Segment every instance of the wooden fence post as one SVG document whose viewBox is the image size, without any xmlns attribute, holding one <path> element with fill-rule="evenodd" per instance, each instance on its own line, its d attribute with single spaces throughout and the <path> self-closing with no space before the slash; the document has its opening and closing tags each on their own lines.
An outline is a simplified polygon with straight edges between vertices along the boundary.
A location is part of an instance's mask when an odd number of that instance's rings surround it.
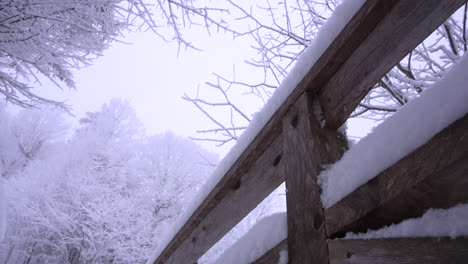
<svg viewBox="0 0 468 264">
<path fill-rule="evenodd" d="M 328 263 L 328 253 L 323 208 L 320 198 L 321 190 L 317 182 L 317 178 L 324 164 L 333 163 L 341 156 L 346 147 L 346 140 L 337 132 L 321 127 L 314 113 L 313 98 L 312 94 L 304 93 L 290 110 L 283 120 L 283 150 L 284 162 L 283 162 L 287 192 L 288 241 L 289 264 L 304 263 Z M 320 111 L 317 104 L 315 111 Z"/>
</svg>

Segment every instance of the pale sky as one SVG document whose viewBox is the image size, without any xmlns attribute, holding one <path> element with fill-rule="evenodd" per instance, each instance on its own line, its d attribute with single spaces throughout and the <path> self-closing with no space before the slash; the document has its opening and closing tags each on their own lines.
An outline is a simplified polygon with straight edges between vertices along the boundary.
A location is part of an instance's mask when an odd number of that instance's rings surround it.
<svg viewBox="0 0 468 264">
<path fill-rule="evenodd" d="M 196 130 L 215 127 L 191 104 L 181 99 L 184 93 L 195 94 L 198 86 L 208 80 L 213 79 L 212 72 L 231 72 L 234 64 L 240 65 L 248 54 L 247 42 L 239 40 L 233 41 L 231 36 L 226 34 L 213 34 L 210 38 L 205 31 L 193 30 L 190 37 L 203 51 L 189 50 L 182 49 L 177 57 L 178 46 L 176 42 L 165 42 L 151 32 L 137 32 L 128 35 L 122 40 L 133 44 L 115 43 L 88 67 L 75 71 L 76 91 L 70 90 L 61 91 L 52 86 L 36 88 L 39 94 L 59 100 L 68 100 L 68 104 L 72 105 L 73 113 L 78 117 L 83 116 L 85 112 L 99 110 L 102 104 L 107 103 L 110 99 L 115 97 L 128 99 L 149 134 L 169 131 L 186 136 L 194 136 Z M 225 153 L 228 148 L 219 149 L 211 144 L 201 144 L 219 153 Z"/>
<path fill-rule="evenodd" d="M 148 134 L 159 133 L 170 131 L 183 136 L 196 136 L 195 130 L 214 128 L 208 119 L 191 104 L 181 99 L 184 92 L 192 95 L 196 93 L 198 85 L 213 79 L 212 72 L 230 75 L 234 64 L 237 72 L 242 70 L 243 61 L 253 55 L 246 39 L 236 39 L 234 42 L 229 34 L 213 34 L 209 37 L 205 31 L 193 29 L 187 37 L 204 51 L 186 50 L 182 49 L 177 57 L 178 45 L 174 42 L 165 42 L 151 32 L 144 33 L 140 32 L 127 35 L 123 40 L 132 44 L 115 43 L 88 67 L 75 72 L 76 91 L 61 91 L 54 87 L 41 87 L 36 90 L 39 94 L 61 100 L 68 99 L 68 103 L 72 105 L 73 113 L 78 117 L 82 117 L 85 112 L 99 110 L 101 105 L 116 97 L 128 99 L 135 110 L 138 117 L 142 122 Z M 349 134 L 362 136 L 368 129 L 369 123 L 361 123 L 357 125 L 349 125 Z M 222 156 L 229 150 L 230 145 L 220 148 L 211 143 L 199 142 L 205 147 L 218 153 Z M 252 105 L 252 109 L 257 110 L 260 105 Z M 249 73 L 243 72 L 244 78 Z"/>
</svg>

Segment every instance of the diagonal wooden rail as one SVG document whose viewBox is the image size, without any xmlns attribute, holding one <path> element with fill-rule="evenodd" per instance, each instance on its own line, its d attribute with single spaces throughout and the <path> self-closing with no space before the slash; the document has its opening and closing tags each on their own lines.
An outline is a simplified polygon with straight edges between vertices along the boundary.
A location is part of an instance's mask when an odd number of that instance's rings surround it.
<svg viewBox="0 0 468 264">
<path fill-rule="evenodd" d="M 158 257 L 154 264 L 171 263 L 175 264 L 186 263 L 194 263 L 215 243 L 246 215 L 285 179 L 283 155 L 283 120 L 291 108 L 306 91 L 317 94 L 320 101 L 327 126 L 334 129 L 342 125 L 360 101 L 377 81 L 389 70 L 421 42 L 467 0 L 367 0 L 292 92 L 220 181 Z"/>
</svg>

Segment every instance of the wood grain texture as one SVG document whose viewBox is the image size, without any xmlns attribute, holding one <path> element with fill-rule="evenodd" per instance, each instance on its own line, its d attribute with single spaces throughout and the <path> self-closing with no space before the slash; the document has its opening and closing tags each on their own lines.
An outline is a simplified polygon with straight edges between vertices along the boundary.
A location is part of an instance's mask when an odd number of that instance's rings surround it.
<svg viewBox="0 0 468 264">
<path fill-rule="evenodd" d="M 213 245 L 240 221 L 277 187 L 284 181 L 284 175 L 278 167 L 282 162 L 282 137 L 278 137 L 276 141 L 271 144 L 267 151 L 260 156 L 252 167 L 240 177 L 236 177 L 236 182 L 227 185 L 212 199 L 210 204 L 206 207 L 203 215 L 194 215 L 173 241 L 169 247 L 173 252 L 177 251 L 177 255 L 167 251 L 163 257 L 159 258 L 156 263 L 171 263 L 175 264 L 184 263 L 194 263 Z"/>
<path fill-rule="evenodd" d="M 198 230 L 204 226 L 204 218 L 211 214 L 214 209 L 220 207 L 224 200 L 234 187 L 238 186 L 239 180 L 252 170 L 260 157 L 274 144 L 280 140 L 282 129 L 283 118 L 291 107 L 306 90 L 315 92 L 322 91 L 321 96 L 323 96 L 324 87 L 335 74 L 350 75 L 346 72 L 339 71 L 345 63 L 365 41 L 375 35 L 383 38 L 380 42 L 373 42 L 377 47 L 386 45 L 388 37 L 394 37 L 395 32 L 391 30 L 381 32 L 375 30 L 376 26 L 383 23 L 390 23 L 394 28 L 398 28 L 399 37 L 402 44 L 398 46 L 398 52 L 394 52 L 390 55 L 401 58 L 406 55 L 405 50 L 409 49 L 413 42 L 421 42 L 426 36 L 422 34 L 411 34 L 413 28 L 401 24 L 407 20 L 400 21 L 397 16 L 387 16 L 396 4 L 405 1 L 389 0 L 368 0 L 364 4 L 297 86 L 232 166 L 169 244 L 154 263 L 161 264 L 178 262 L 166 262 L 174 255 L 180 255 L 184 261 L 178 263 L 189 263 L 217 241 L 219 234 L 224 233 L 227 226 L 231 226 L 234 221 L 224 222 L 223 218 L 216 222 L 211 222 L 210 228 L 215 235 L 208 235 L 202 239 L 195 232 L 204 233 Z M 444 21 L 448 16 L 447 12 L 437 12 L 421 13 L 421 9 L 413 9 L 403 10 L 397 14 L 406 17 L 422 17 L 428 21 Z M 389 58 L 380 56 L 378 60 L 370 62 L 376 68 L 380 68 L 380 64 L 385 64 Z M 232 214 L 237 216 L 246 215 L 244 207 L 232 208 Z M 333 110 L 332 103 L 324 108 L 326 117 L 335 115 L 330 114 Z M 372 78 L 366 78 L 367 84 L 360 81 L 359 85 L 363 87 L 372 87 Z M 449 5 L 461 2 L 457 0 L 445 0 L 440 2 Z M 352 92 L 353 87 L 348 85 L 344 88 L 340 88 L 340 94 L 344 93 L 342 89 L 348 92 Z M 407 1 L 424 6 L 426 1 L 422 0 Z M 253 208 L 252 204 L 259 203 L 253 200 L 245 205 L 245 208 Z M 367 68 L 362 68 L 364 75 L 368 75 Z M 268 153 L 264 155 L 270 157 L 278 154 Z M 405 38 L 411 38 L 411 41 L 406 41 Z M 192 244 L 192 240 L 200 242 Z M 267 186 L 274 186 L 268 182 Z M 263 194 L 262 188 L 259 193 Z M 334 77 L 339 81 L 339 77 Z"/>
<path fill-rule="evenodd" d="M 270 250 L 261 257 L 252 263 L 253 264 L 275 264 L 279 263 L 280 255 L 281 251 L 285 250 L 287 251 L 288 249 L 287 240 L 284 240 L 281 242 L 276 246 L 272 249 Z"/>
<path fill-rule="evenodd" d="M 468 260 L 468 238 L 459 238 L 455 239 L 445 238 L 389 238 L 387 239 L 353 240 L 333 240 L 329 241 L 330 258 L 330 264 L 373 264 L 377 263 L 388 264 L 414 264 L 418 263 L 423 264 L 448 264 L 465 264 Z"/>
<path fill-rule="evenodd" d="M 322 169 L 322 165 L 333 163 L 341 157 L 346 148 L 346 141 L 344 137 L 335 131 L 321 128 L 320 124 L 313 112 L 313 97 L 309 94 L 304 94 L 291 109 L 284 119 L 283 124 L 283 163 L 286 185 L 286 189 L 288 233 L 289 264 L 310 263 L 328 263 L 328 257 L 323 209 L 320 197 L 321 189 L 317 181 L 318 176 Z"/>
<path fill-rule="evenodd" d="M 467 201 L 468 195 L 463 187 L 467 186 L 466 161 L 468 157 L 468 114 L 458 120 L 435 136 L 425 144 L 354 191 L 336 204 L 325 211 L 328 237 L 341 236 L 344 232 L 355 231 L 364 231 L 370 228 L 374 228 L 400 221 L 405 218 L 419 215 L 428 207 L 446 208 L 458 203 Z"/>
<path fill-rule="evenodd" d="M 397 195 L 361 218 L 345 227 L 341 233 L 333 235 L 340 237 L 346 232 L 365 232 L 369 229 L 378 229 L 389 224 L 398 223 L 405 219 L 420 217 L 430 208 L 439 208 L 446 209 L 461 203 L 468 203 L 468 157 L 465 157 L 453 163 L 441 171 L 430 176 L 421 182 L 411 187 Z"/>
<path fill-rule="evenodd" d="M 320 101 L 322 106 L 327 127 L 337 128 L 342 125 L 377 81 L 402 59 L 450 16 L 454 12 L 466 2 L 466 0 L 402 0 L 397 3 L 388 11 L 384 13 L 385 17 L 376 25 L 366 25 L 375 28 L 371 34 L 358 46 L 340 68 L 320 91 Z"/>
</svg>

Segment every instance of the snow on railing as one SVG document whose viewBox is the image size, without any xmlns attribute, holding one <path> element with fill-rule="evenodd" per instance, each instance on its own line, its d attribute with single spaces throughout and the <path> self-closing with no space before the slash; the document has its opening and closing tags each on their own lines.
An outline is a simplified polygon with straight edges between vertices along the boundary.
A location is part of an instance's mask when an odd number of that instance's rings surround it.
<svg viewBox="0 0 468 264">
<path fill-rule="evenodd" d="M 322 203 L 328 208 L 396 162 L 427 142 L 438 133 L 448 126 L 468 113 L 468 84 L 467 80 L 468 58 L 468 53 L 440 80 L 424 91 L 420 97 L 411 101 L 404 107 L 377 127 L 371 133 L 354 145 L 344 154 L 343 158 L 321 173 L 320 178 L 322 185 Z M 367 233 L 357 234 L 347 234 L 345 239 L 360 239 L 398 237 L 423 237 L 430 236 L 434 237 L 447 236 L 451 237 L 468 236 L 468 205 L 460 205 L 447 210 L 430 210 L 420 218 L 407 220 L 402 223 Z M 248 264 L 262 256 L 282 241 L 287 238 L 286 213 L 278 213 L 258 222 L 245 236 L 240 239 L 221 256 L 215 263 L 231 263 Z"/>
<path fill-rule="evenodd" d="M 159 256 L 162 251 L 200 205 L 214 188 L 226 174 L 259 133 L 265 126 L 270 119 L 312 67 L 364 2 L 364 0 L 347 0 L 337 7 L 331 16 L 323 26 L 317 36 L 300 56 L 294 67 L 286 77 L 268 100 L 263 108 L 255 114 L 252 120 L 247 128 L 238 139 L 236 143 L 228 153 L 221 161 L 207 181 L 199 190 L 196 197 L 177 220 L 172 229 L 168 230 L 161 240 L 155 252 L 154 259 Z"/>
<path fill-rule="evenodd" d="M 183 214 L 173 228 L 160 241 L 153 260 L 155 264 L 170 263 L 193 263 L 272 191 L 286 179 L 287 197 L 294 197 L 298 203 L 287 214 L 287 228 L 296 232 L 288 235 L 288 244 L 302 247 L 303 252 L 289 248 L 289 258 L 313 263 L 318 256 L 327 263 L 334 253 L 333 249 L 326 251 L 328 240 L 344 232 L 353 231 L 368 224 L 375 226 L 402 220 L 382 213 L 374 219 L 370 212 L 383 208 L 394 199 L 412 191 L 412 187 L 418 188 L 420 182 L 436 177 L 439 172 L 455 164 L 463 170 L 466 147 L 467 106 L 466 55 L 448 76 L 440 81 L 439 87 L 448 85 L 454 89 L 441 92 L 441 88 L 433 87 L 386 122 L 367 139 L 354 146 L 342 160 L 320 176 L 324 191 L 322 197 L 326 210 L 321 210 L 322 202 L 317 194 L 318 165 L 323 165 L 323 160 L 334 160 L 331 155 L 342 150 L 335 129 L 345 122 L 349 115 L 368 91 L 379 79 L 466 1 L 462 0 L 425 0 L 403 1 L 371 0 L 364 2 L 347 0 L 322 29 L 315 43 L 310 46 L 261 112 L 257 113 L 252 123 L 214 173 L 188 211 Z M 444 146 L 447 141 L 457 154 L 444 159 L 438 166 L 427 166 L 424 160 L 418 165 L 428 167 L 418 182 L 405 182 L 405 176 L 390 170 L 408 164 L 405 158 L 420 159 L 427 156 L 426 148 L 433 152 L 436 147 Z M 277 215 L 265 221 L 266 227 L 258 227 L 245 239 L 245 244 L 256 241 L 253 237 L 260 238 L 255 257 L 273 246 L 278 249 L 279 244 L 267 243 L 270 235 L 276 235 L 271 241 L 283 240 L 280 244 L 284 245 L 285 229 L 278 228 L 263 238 L 268 226 L 278 224 L 284 228 L 285 215 Z M 312 112 L 312 99 L 320 102 L 327 128 L 321 128 Z M 468 199 L 464 194 L 449 198 L 443 206 Z M 303 247 L 312 241 L 322 251 L 311 254 L 312 249 Z M 428 205 L 417 200 L 411 205 L 421 211 Z M 447 186 L 458 183 L 458 175 L 445 182 Z M 370 168 L 363 169 L 355 162 L 363 158 L 366 167 L 371 163 Z M 370 146 L 387 155 L 378 155 L 370 151 Z M 290 148 L 291 143 L 302 150 L 297 152 Z M 312 204 L 318 211 L 304 210 Z M 310 232 L 315 234 L 309 238 L 302 235 Z M 434 139 L 430 137 L 442 130 Z M 308 199 L 296 199 L 302 195 Z M 407 217 L 406 213 L 396 216 Z M 426 103 L 431 109 L 425 108 Z"/>
<path fill-rule="evenodd" d="M 468 236 L 468 204 L 462 204 L 446 209 L 430 209 L 422 216 L 418 218 L 404 220 L 402 223 L 395 224 L 376 230 L 372 230 L 366 233 L 348 233 L 344 239 L 374 239 L 391 238 L 414 237 L 449 237 L 453 239 L 462 236 Z"/>
<path fill-rule="evenodd" d="M 354 190 L 368 181 L 384 170 L 422 145 L 439 132 L 468 113 L 468 80 L 467 76 L 468 62 L 468 56 L 464 55 L 462 59 L 440 80 L 429 88 L 423 91 L 420 97 L 414 99 L 404 106 L 397 112 L 375 128 L 373 132 L 354 145 L 345 153 L 341 159 L 328 169 L 322 172 L 318 179 L 322 187 L 322 202 L 325 208 L 329 208 Z"/>
</svg>

